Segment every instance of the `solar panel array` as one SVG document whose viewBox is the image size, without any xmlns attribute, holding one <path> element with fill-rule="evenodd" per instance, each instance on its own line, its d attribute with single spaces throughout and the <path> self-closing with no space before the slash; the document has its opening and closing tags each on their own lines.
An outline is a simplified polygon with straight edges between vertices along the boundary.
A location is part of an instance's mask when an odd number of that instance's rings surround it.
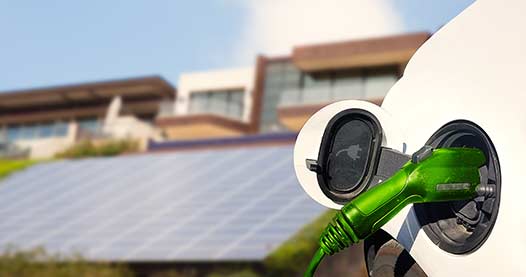
<svg viewBox="0 0 526 277">
<path fill-rule="evenodd" d="M 294 173 L 292 159 L 292 146 L 288 145 L 184 152 L 151 154 L 54 162 L 36 165 L 27 170 L 12 175 L 0 183 L 0 247 L 14 246 L 18 249 L 31 249 L 38 246 L 44 247 L 49 253 L 61 253 L 66 255 L 77 253 L 89 260 L 132 261 L 196 261 L 261 260 L 306 224 L 326 210 L 309 198 L 297 183 Z"/>
</svg>

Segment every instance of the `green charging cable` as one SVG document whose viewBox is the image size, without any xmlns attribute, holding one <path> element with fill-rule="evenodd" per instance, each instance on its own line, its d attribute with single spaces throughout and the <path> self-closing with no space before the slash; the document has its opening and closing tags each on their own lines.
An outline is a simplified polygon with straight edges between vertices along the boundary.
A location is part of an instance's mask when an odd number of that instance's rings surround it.
<svg viewBox="0 0 526 277">
<path fill-rule="evenodd" d="M 320 246 L 312 259 L 304 276 L 308 277 L 313 276 L 321 260 L 327 255 L 331 255 L 363 240 L 378 230 L 391 219 L 408 204 L 472 199 L 478 195 L 490 195 L 492 188 L 480 184 L 479 168 L 485 164 L 485 156 L 480 150 L 469 148 L 455 148 L 433 149 L 427 146 L 414 154 L 412 160 L 408 162 L 390 178 L 382 183 L 363 193 L 345 205 L 323 232 L 320 241 Z"/>
</svg>

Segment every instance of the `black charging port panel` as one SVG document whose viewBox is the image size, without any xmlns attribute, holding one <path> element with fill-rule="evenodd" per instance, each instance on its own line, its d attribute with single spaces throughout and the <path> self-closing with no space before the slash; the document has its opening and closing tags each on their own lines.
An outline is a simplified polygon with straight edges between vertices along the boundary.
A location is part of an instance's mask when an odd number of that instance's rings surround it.
<svg viewBox="0 0 526 277">
<path fill-rule="evenodd" d="M 324 132 L 322 139 L 318 156 L 318 160 L 319 169 L 317 173 L 318 182 L 324 194 L 332 200 L 340 204 L 345 204 L 355 197 L 367 188 L 371 182 L 375 173 L 374 170 L 378 164 L 383 134 L 381 125 L 376 117 L 368 111 L 361 109 L 349 109 L 340 112 L 333 117 L 329 122 Z"/>
</svg>

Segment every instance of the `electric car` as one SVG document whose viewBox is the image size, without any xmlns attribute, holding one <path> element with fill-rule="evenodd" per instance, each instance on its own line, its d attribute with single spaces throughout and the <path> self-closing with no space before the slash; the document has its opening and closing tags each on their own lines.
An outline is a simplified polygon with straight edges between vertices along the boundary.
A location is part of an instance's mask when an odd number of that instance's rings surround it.
<svg viewBox="0 0 526 277">
<path fill-rule="evenodd" d="M 491 197 L 479 197 L 467 200 L 408 205 L 380 230 L 364 240 L 364 252 L 369 274 L 375 276 L 526 276 L 526 215 L 524 205 L 526 190 L 523 179 L 526 174 L 521 157 L 526 157 L 526 149 L 523 145 L 526 140 L 526 91 L 526 16 L 526 2 L 518 0 L 478 0 L 437 32 L 417 51 L 408 64 L 402 77 L 387 94 L 381 107 L 365 101 L 349 100 L 328 105 L 312 116 L 299 133 L 294 152 L 294 165 L 299 182 L 310 197 L 326 207 L 337 209 L 388 178 L 410 159 L 411 155 L 426 145 L 435 149 L 458 147 L 476 148 L 484 153 L 485 163 L 480 169 L 480 182 L 491 185 L 495 190 Z"/>
</svg>

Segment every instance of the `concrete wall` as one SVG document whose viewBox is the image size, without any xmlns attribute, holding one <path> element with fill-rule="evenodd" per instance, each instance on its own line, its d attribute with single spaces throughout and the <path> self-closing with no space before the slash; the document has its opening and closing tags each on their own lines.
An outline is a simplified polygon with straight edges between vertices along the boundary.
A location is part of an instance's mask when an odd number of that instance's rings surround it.
<svg viewBox="0 0 526 277">
<path fill-rule="evenodd" d="M 31 159 L 43 159 L 53 157 L 57 153 L 62 151 L 75 144 L 78 127 L 77 123 L 72 121 L 68 124 L 68 128 L 67 135 L 63 137 L 58 137 L 42 138 L 25 140 L 21 139 L 16 141 L 15 145 L 23 149 L 29 149 L 29 154 Z"/>
<path fill-rule="evenodd" d="M 174 115 L 186 115 L 189 113 L 190 99 L 190 94 L 195 91 L 216 90 L 223 90 L 235 88 L 245 88 L 244 103 L 244 108 L 242 120 L 248 123 L 252 104 L 252 95 L 254 79 L 254 69 L 250 67 L 248 68 L 242 68 L 210 71 L 187 73 L 181 74 L 178 84 L 178 93 L 174 108 Z"/>
<path fill-rule="evenodd" d="M 151 123 L 145 122 L 133 116 L 120 116 L 109 122 L 105 122 L 103 129 L 103 133 L 107 136 L 112 139 L 132 139 L 138 141 L 141 150 L 146 150 L 147 143 L 149 139 L 160 139 L 160 131 L 154 126 Z"/>
<path fill-rule="evenodd" d="M 102 128 L 102 134 L 96 134 L 97 139 L 99 136 L 102 140 L 111 139 L 133 139 L 138 141 L 142 149 L 145 149 L 146 143 L 149 139 L 157 139 L 160 137 L 159 132 L 152 124 L 139 119 L 133 116 L 120 116 L 121 104 L 121 99 L 117 96 L 108 107 Z M 21 139 L 16 141 L 15 145 L 22 149 L 28 149 L 30 158 L 35 159 L 40 159 L 51 158 L 57 153 L 62 151 L 74 145 L 79 139 L 78 125 L 75 121 L 71 121 L 68 126 L 68 131 L 66 136 L 62 137 L 39 138 L 33 139 Z"/>
</svg>

